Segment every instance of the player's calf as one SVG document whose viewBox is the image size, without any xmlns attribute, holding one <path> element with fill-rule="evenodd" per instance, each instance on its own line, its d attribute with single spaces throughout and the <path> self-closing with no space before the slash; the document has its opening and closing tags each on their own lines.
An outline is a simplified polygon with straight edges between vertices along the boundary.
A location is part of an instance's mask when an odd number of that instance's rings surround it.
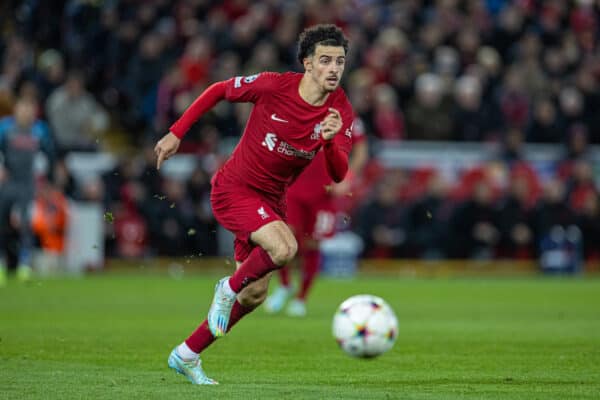
<svg viewBox="0 0 600 400">
<path fill-rule="evenodd" d="M 242 306 L 251 308 L 255 308 L 264 302 L 267 296 L 268 290 L 268 285 L 270 277 L 270 273 L 268 275 L 250 284 L 241 291 L 237 296 L 238 301 Z"/>
</svg>

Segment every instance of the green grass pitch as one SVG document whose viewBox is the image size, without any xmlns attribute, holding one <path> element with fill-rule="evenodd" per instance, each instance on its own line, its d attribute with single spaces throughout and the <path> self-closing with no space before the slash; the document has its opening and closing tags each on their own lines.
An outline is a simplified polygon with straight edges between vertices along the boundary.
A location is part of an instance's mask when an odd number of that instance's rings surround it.
<svg viewBox="0 0 600 400">
<path fill-rule="evenodd" d="M 22 285 L 12 282 L 0 291 L 0 399 L 198 399 L 536 399 L 600 399 L 600 279 L 406 279 L 363 277 L 352 281 L 318 280 L 309 302 L 309 315 L 305 320 L 266 315 L 261 308 L 241 322 L 231 334 L 215 343 L 203 356 L 205 370 L 222 384 L 216 387 L 194 386 L 167 368 L 166 361 L 171 348 L 185 338 L 205 316 L 217 276 L 189 275 L 180 281 L 157 275 L 104 275 L 78 280 L 51 280 Z M 362 293 L 378 294 L 389 302 L 400 319 L 400 335 L 392 351 L 374 360 L 351 359 L 342 352 L 331 337 L 331 319 L 338 304 L 347 297 Z"/>
</svg>

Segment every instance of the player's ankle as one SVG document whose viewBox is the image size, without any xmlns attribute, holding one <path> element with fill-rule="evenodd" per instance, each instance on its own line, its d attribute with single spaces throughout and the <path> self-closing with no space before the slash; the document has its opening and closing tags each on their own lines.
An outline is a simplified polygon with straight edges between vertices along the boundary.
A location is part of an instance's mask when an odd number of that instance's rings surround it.
<svg viewBox="0 0 600 400">
<path fill-rule="evenodd" d="M 226 294 L 230 297 L 236 296 L 237 294 L 232 288 L 230 282 L 231 278 L 230 278 L 226 280 L 225 281 L 223 285 L 224 286 L 222 286 Z"/>
<path fill-rule="evenodd" d="M 199 357 L 199 353 L 195 352 L 189 347 L 185 341 L 184 341 L 176 348 L 177 354 L 185 361 L 192 361 L 198 358 Z"/>
</svg>

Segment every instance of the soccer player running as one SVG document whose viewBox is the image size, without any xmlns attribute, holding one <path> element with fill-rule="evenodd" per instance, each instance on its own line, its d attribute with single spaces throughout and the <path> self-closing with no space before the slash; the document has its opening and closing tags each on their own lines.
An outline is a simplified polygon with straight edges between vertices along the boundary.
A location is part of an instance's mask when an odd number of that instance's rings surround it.
<svg viewBox="0 0 600 400">
<path fill-rule="evenodd" d="M 348 42 L 340 29 L 333 25 L 317 25 L 303 31 L 299 38 L 298 59 L 305 69 L 304 74 L 289 72 L 281 74 L 268 72 L 246 77 L 237 77 L 213 84 L 202 93 L 156 145 L 157 168 L 177 151 L 181 139 L 194 122 L 223 99 L 233 102 L 252 102 L 254 105 L 239 143 L 228 160 L 212 179 L 211 203 L 216 220 L 235 235 L 234 250 L 237 268 L 233 275 L 221 279 L 217 284 L 207 318 L 188 338 L 171 352 L 168 361 L 169 367 L 184 375 L 194 384 L 216 384 L 202 370 L 199 354 L 217 338 L 222 337 L 232 326 L 262 303 L 266 297 L 271 273 L 292 260 L 297 252 L 297 242 L 286 221 L 285 193 L 287 188 L 323 147 L 327 172 L 334 182 L 342 181 L 348 169 L 348 155 L 352 146 L 351 124 L 354 118 L 352 108 L 340 84 L 345 65 Z"/>
<path fill-rule="evenodd" d="M 352 135 L 353 145 L 348 174 L 343 183 L 336 186 L 326 171 L 324 152 L 320 151 L 313 161 L 290 187 L 287 193 L 287 222 L 292 228 L 298 243 L 297 261 L 300 268 L 300 285 L 294 297 L 289 303 L 286 309 L 288 315 L 294 317 L 302 317 L 306 315 L 306 299 L 321 266 L 320 242 L 324 239 L 331 237 L 335 234 L 337 222 L 336 196 L 349 195 L 352 180 L 359 176 L 368 158 L 368 146 L 364 132 L 363 122 L 357 116 L 352 125 Z M 280 312 L 294 292 L 290 278 L 290 266 L 284 266 L 278 270 L 280 285 L 265 301 L 265 308 L 268 313 L 275 313 Z"/>
</svg>

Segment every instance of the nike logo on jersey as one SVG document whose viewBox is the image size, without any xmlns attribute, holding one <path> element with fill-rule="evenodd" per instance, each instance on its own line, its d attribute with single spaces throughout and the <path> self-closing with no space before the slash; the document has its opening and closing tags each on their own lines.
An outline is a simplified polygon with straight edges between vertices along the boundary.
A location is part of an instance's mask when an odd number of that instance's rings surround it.
<svg viewBox="0 0 600 400">
<path fill-rule="evenodd" d="M 272 120 L 284 123 L 288 123 L 288 121 L 277 117 L 275 112 L 271 116 L 271 118 Z"/>
<path fill-rule="evenodd" d="M 269 151 L 273 151 L 275 147 L 277 140 L 277 136 L 273 133 L 266 133 L 264 141 L 263 139 L 262 145 L 268 147 Z"/>
</svg>

